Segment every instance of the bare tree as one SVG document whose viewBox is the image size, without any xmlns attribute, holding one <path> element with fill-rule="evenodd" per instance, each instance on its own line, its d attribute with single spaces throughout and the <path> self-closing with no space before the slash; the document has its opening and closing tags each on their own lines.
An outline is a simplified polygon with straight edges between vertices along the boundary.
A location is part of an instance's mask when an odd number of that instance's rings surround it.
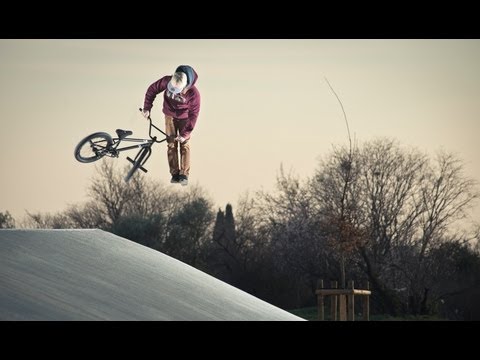
<svg viewBox="0 0 480 360">
<path fill-rule="evenodd" d="M 346 237 L 351 237 L 350 242 L 357 234 L 360 241 L 353 241 L 359 257 L 358 266 L 364 271 L 390 313 L 394 313 L 402 309 L 399 302 L 405 307 L 408 298 L 415 308 L 426 299 L 427 290 L 422 275 L 427 264 L 424 260 L 430 248 L 443 238 L 444 232 L 451 223 L 463 215 L 477 195 L 474 182 L 466 177 L 462 172 L 462 168 L 452 155 L 444 154 L 437 158 L 437 166 L 432 166 L 427 156 L 413 149 L 409 150 L 401 148 L 396 141 L 385 139 L 379 139 L 367 143 L 354 154 L 351 164 L 349 186 L 345 190 L 344 165 L 344 156 L 349 153 L 348 149 L 337 151 L 326 161 L 321 164 L 312 183 L 312 192 L 320 207 L 324 213 L 343 214 L 353 232 L 347 231 Z M 398 291 L 404 291 L 405 296 L 401 295 Z"/>
<path fill-rule="evenodd" d="M 135 188 L 130 186 L 125 182 L 121 172 L 114 171 L 113 163 L 102 159 L 100 165 L 96 167 L 97 171 L 92 181 L 88 192 L 91 198 L 94 198 L 97 202 L 101 204 L 102 211 L 106 218 L 106 221 L 111 224 L 115 223 L 122 215 L 129 202 L 133 201 L 135 194 Z"/>
<path fill-rule="evenodd" d="M 9 212 L 10 211 L 6 211 L 5 213 L 0 212 L 0 229 L 3 228 L 15 228 L 15 221 L 14 219 Z"/>
<path fill-rule="evenodd" d="M 428 167 L 420 187 L 420 201 L 422 211 L 418 221 L 418 231 L 412 239 L 412 244 L 418 251 L 411 274 L 410 306 L 415 313 L 421 312 L 421 304 L 427 302 L 427 294 L 425 290 L 432 287 L 429 281 L 429 271 L 430 262 L 428 256 L 431 249 L 438 248 L 442 242 L 452 239 L 452 241 L 460 241 L 460 236 L 451 236 L 453 232 L 452 227 L 456 221 L 463 219 L 468 215 L 468 211 L 479 196 L 476 186 L 477 182 L 467 177 L 464 173 L 462 162 L 453 155 L 442 150 L 437 153 L 433 164 Z"/>
<path fill-rule="evenodd" d="M 379 139 L 365 144 L 361 154 L 360 197 L 362 201 L 362 219 L 368 226 L 368 241 L 360 249 L 360 253 L 363 259 L 362 267 L 380 295 L 389 312 L 393 314 L 401 310 L 397 294 L 393 289 L 402 289 L 408 286 L 408 277 L 412 275 L 407 271 L 408 265 L 412 260 L 412 239 L 418 226 L 418 219 L 424 208 L 419 201 L 421 184 L 425 177 L 427 160 L 426 156 L 414 150 L 408 151 L 401 148 L 397 142 L 387 139 Z"/>
<path fill-rule="evenodd" d="M 318 216 L 317 210 L 307 183 L 302 183 L 299 178 L 290 173 L 286 175 L 281 165 L 280 173 L 277 177 L 277 192 L 272 193 L 264 192 L 257 192 L 258 212 L 263 222 L 259 225 L 264 228 L 265 241 L 269 241 L 270 250 L 276 255 L 277 265 L 280 270 L 289 269 L 286 271 L 295 272 L 299 276 L 308 278 L 312 283 L 327 269 L 333 266 L 327 242 L 327 236 L 321 225 L 324 219 Z"/>
<path fill-rule="evenodd" d="M 70 223 L 73 228 L 94 229 L 96 228 L 101 229 L 107 229 L 109 225 L 106 219 L 105 212 L 102 208 L 101 205 L 94 200 L 90 200 L 82 204 L 78 204 L 70 205 L 66 210 L 64 214 L 70 219 Z"/>
<path fill-rule="evenodd" d="M 338 101 L 341 107 L 346 126 L 349 144 L 348 153 L 344 152 L 341 155 L 341 160 L 339 164 L 338 172 L 342 186 L 342 191 L 338 206 L 339 211 L 338 215 L 333 212 L 327 215 L 331 226 L 331 233 L 330 238 L 332 245 L 336 247 L 340 255 L 340 282 L 341 288 L 346 288 L 346 257 L 352 254 L 357 242 L 362 240 L 363 236 L 363 232 L 356 227 L 353 220 L 351 205 L 355 202 L 353 198 L 348 195 L 352 193 L 351 187 L 354 186 L 355 176 L 353 169 L 354 153 L 355 149 L 352 144 L 350 129 L 346 113 L 343 104 L 327 78 L 325 78 L 326 82 Z"/>
<path fill-rule="evenodd" d="M 27 216 L 21 223 L 21 228 L 40 229 L 58 229 L 73 228 L 75 227 L 73 223 L 69 217 L 61 212 L 53 214 L 49 213 L 31 213 L 27 211 Z"/>
<path fill-rule="evenodd" d="M 261 241 L 267 238 L 266 228 L 261 226 L 262 220 L 258 213 L 258 209 L 257 200 L 251 197 L 247 191 L 238 199 L 237 208 L 235 212 L 235 236 L 238 253 L 242 256 L 239 260 L 244 270 L 249 272 L 253 270 L 257 264 L 262 263 L 262 256 L 264 256 L 268 245 L 268 241 Z"/>
<path fill-rule="evenodd" d="M 202 248 L 209 238 L 213 219 L 212 203 L 207 197 L 198 197 L 192 194 L 188 194 L 178 201 L 180 201 L 181 207 L 171 216 L 166 224 L 166 239 L 162 251 L 170 255 L 193 266 L 197 266 L 201 256 Z"/>
<path fill-rule="evenodd" d="M 331 256 L 338 257 L 341 287 L 345 288 L 346 276 L 346 264 L 361 243 L 365 241 L 365 232 L 364 223 L 358 215 L 358 210 L 361 205 L 359 194 L 359 155 L 357 149 L 341 147 L 334 148 L 332 154 L 326 160 L 322 161 L 314 176 L 309 182 L 308 190 L 312 195 L 318 217 L 322 219 L 322 230 L 327 234 L 328 244 L 334 251 Z"/>
<path fill-rule="evenodd" d="M 421 190 L 421 200 L 424 210 L 420 217 L 421 229 L 421 234 L 418 240 L 420 248 L 419 259 L 423 258 L 429 246 L 434 240 L 442 237 L 448 229 L 449 225 L 458 220 L 466 217 L 474 202 L 480 196 L 476 188 L 477 182 L 465 176 L 462 162 L 453 155 L 443 151 L 438 151 L 435 164 L 428 169 Z"/>
</svg>

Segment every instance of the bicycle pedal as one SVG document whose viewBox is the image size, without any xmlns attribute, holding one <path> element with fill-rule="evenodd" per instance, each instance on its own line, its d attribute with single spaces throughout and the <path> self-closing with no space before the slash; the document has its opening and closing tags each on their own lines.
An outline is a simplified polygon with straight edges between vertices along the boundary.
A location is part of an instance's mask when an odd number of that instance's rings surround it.
<svg viewBox="0 0 480 360">
<path fill-rule="evenodd" d="M 148 172 L 148 170 L 141 166 L 139 166 L 139 168 L 137 169 L 139 169 L 146 173 Z M 127 156 L 126 159 L 133 164 L 135 164 L 135 161 L 131 159 L 131 158 Z"/>
</svg>

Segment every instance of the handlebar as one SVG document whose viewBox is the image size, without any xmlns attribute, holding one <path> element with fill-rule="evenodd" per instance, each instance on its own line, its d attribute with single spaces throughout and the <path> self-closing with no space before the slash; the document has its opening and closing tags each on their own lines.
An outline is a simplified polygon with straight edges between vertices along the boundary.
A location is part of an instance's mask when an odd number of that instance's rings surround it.
<svg viewBox="0 0 480 360">
<path fill-rule="evenodd" d="M 168 137 L 166 133 L 153 124 L 150 115 L 149 115 L 147 119 L 149 120 L 150 124 L 149 131 L 149 135 L 152 140 L 156 142 L 162 142 L 166 140 L 164 140 L 158 141 L 156 137 L 151 135 L 152 127 L 153 127 L 161 133 L 167 137 Z M 141 108 L 138 109 L 140 110 L 138 111 L 143 112 L 143 109 Z"/>
</svg>

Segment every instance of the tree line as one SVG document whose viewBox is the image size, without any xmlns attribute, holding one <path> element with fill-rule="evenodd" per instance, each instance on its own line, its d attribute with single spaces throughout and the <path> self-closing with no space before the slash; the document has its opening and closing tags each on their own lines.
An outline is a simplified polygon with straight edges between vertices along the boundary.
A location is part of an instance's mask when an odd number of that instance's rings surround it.
<svg viewBox="0 0 480 360">
<path fill-rule="evenodd" d="M 439 151 L 433 156 L 402 146 L 395 140 L 381 138 L 353 147 L 337 146 L 320 160 L 312 176 L 303 180 L 280 167 L 275 190 L 245 193 L 238 199 L 235 211 L 230 203 L 223 209 L 215 209 L 209 195 L 199 186 L 191 186 L 185 191 L 175 190 L 170 186 L 143 176 L 134 176 L 128 184 L 123 181 L 124 171 L 115 171 L 111 162 L 101 162 L 88 189 L 88 202 L 71 206 L 58 214 L 27 213 L 27 220 L 20 226 L 32 228 L 100 228 L 172 256 L 281 308 L 290 309 L 316 305 L 315 291 L 318 279 L 338 280 L 342 287 L 349 278 L 361 284 L 368 280 L 373 294 L 371 298 L 372 313 L 396 315 L 436 314 L 449 319 L 480 319 L 480 225 L 466 226 L 470 210 L 479 196 L 477 182 L 465 175 L 463 162 L 451 153 Z M 15 221 L 8 212 L 0 214 L 0 227 L 15 227 Z"/>
</svg>

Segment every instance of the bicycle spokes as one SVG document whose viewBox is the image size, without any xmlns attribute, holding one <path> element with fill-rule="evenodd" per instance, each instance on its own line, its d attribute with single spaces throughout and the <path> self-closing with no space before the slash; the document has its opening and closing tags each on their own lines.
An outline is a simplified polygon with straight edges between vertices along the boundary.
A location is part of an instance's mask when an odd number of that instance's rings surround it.
<svg viewBox="0 0 480 360">
<path fill-rule="evenodd" d="M 87 158 L 92 157 L 96 157 L 104 155 L 107 155 L 108 143 L 104 138 L 98 137 L 100 138 L 94 138 L 89 140 L 89 146 L 84 146 L 80 151 L 81 156 Z"/>
</svg>

